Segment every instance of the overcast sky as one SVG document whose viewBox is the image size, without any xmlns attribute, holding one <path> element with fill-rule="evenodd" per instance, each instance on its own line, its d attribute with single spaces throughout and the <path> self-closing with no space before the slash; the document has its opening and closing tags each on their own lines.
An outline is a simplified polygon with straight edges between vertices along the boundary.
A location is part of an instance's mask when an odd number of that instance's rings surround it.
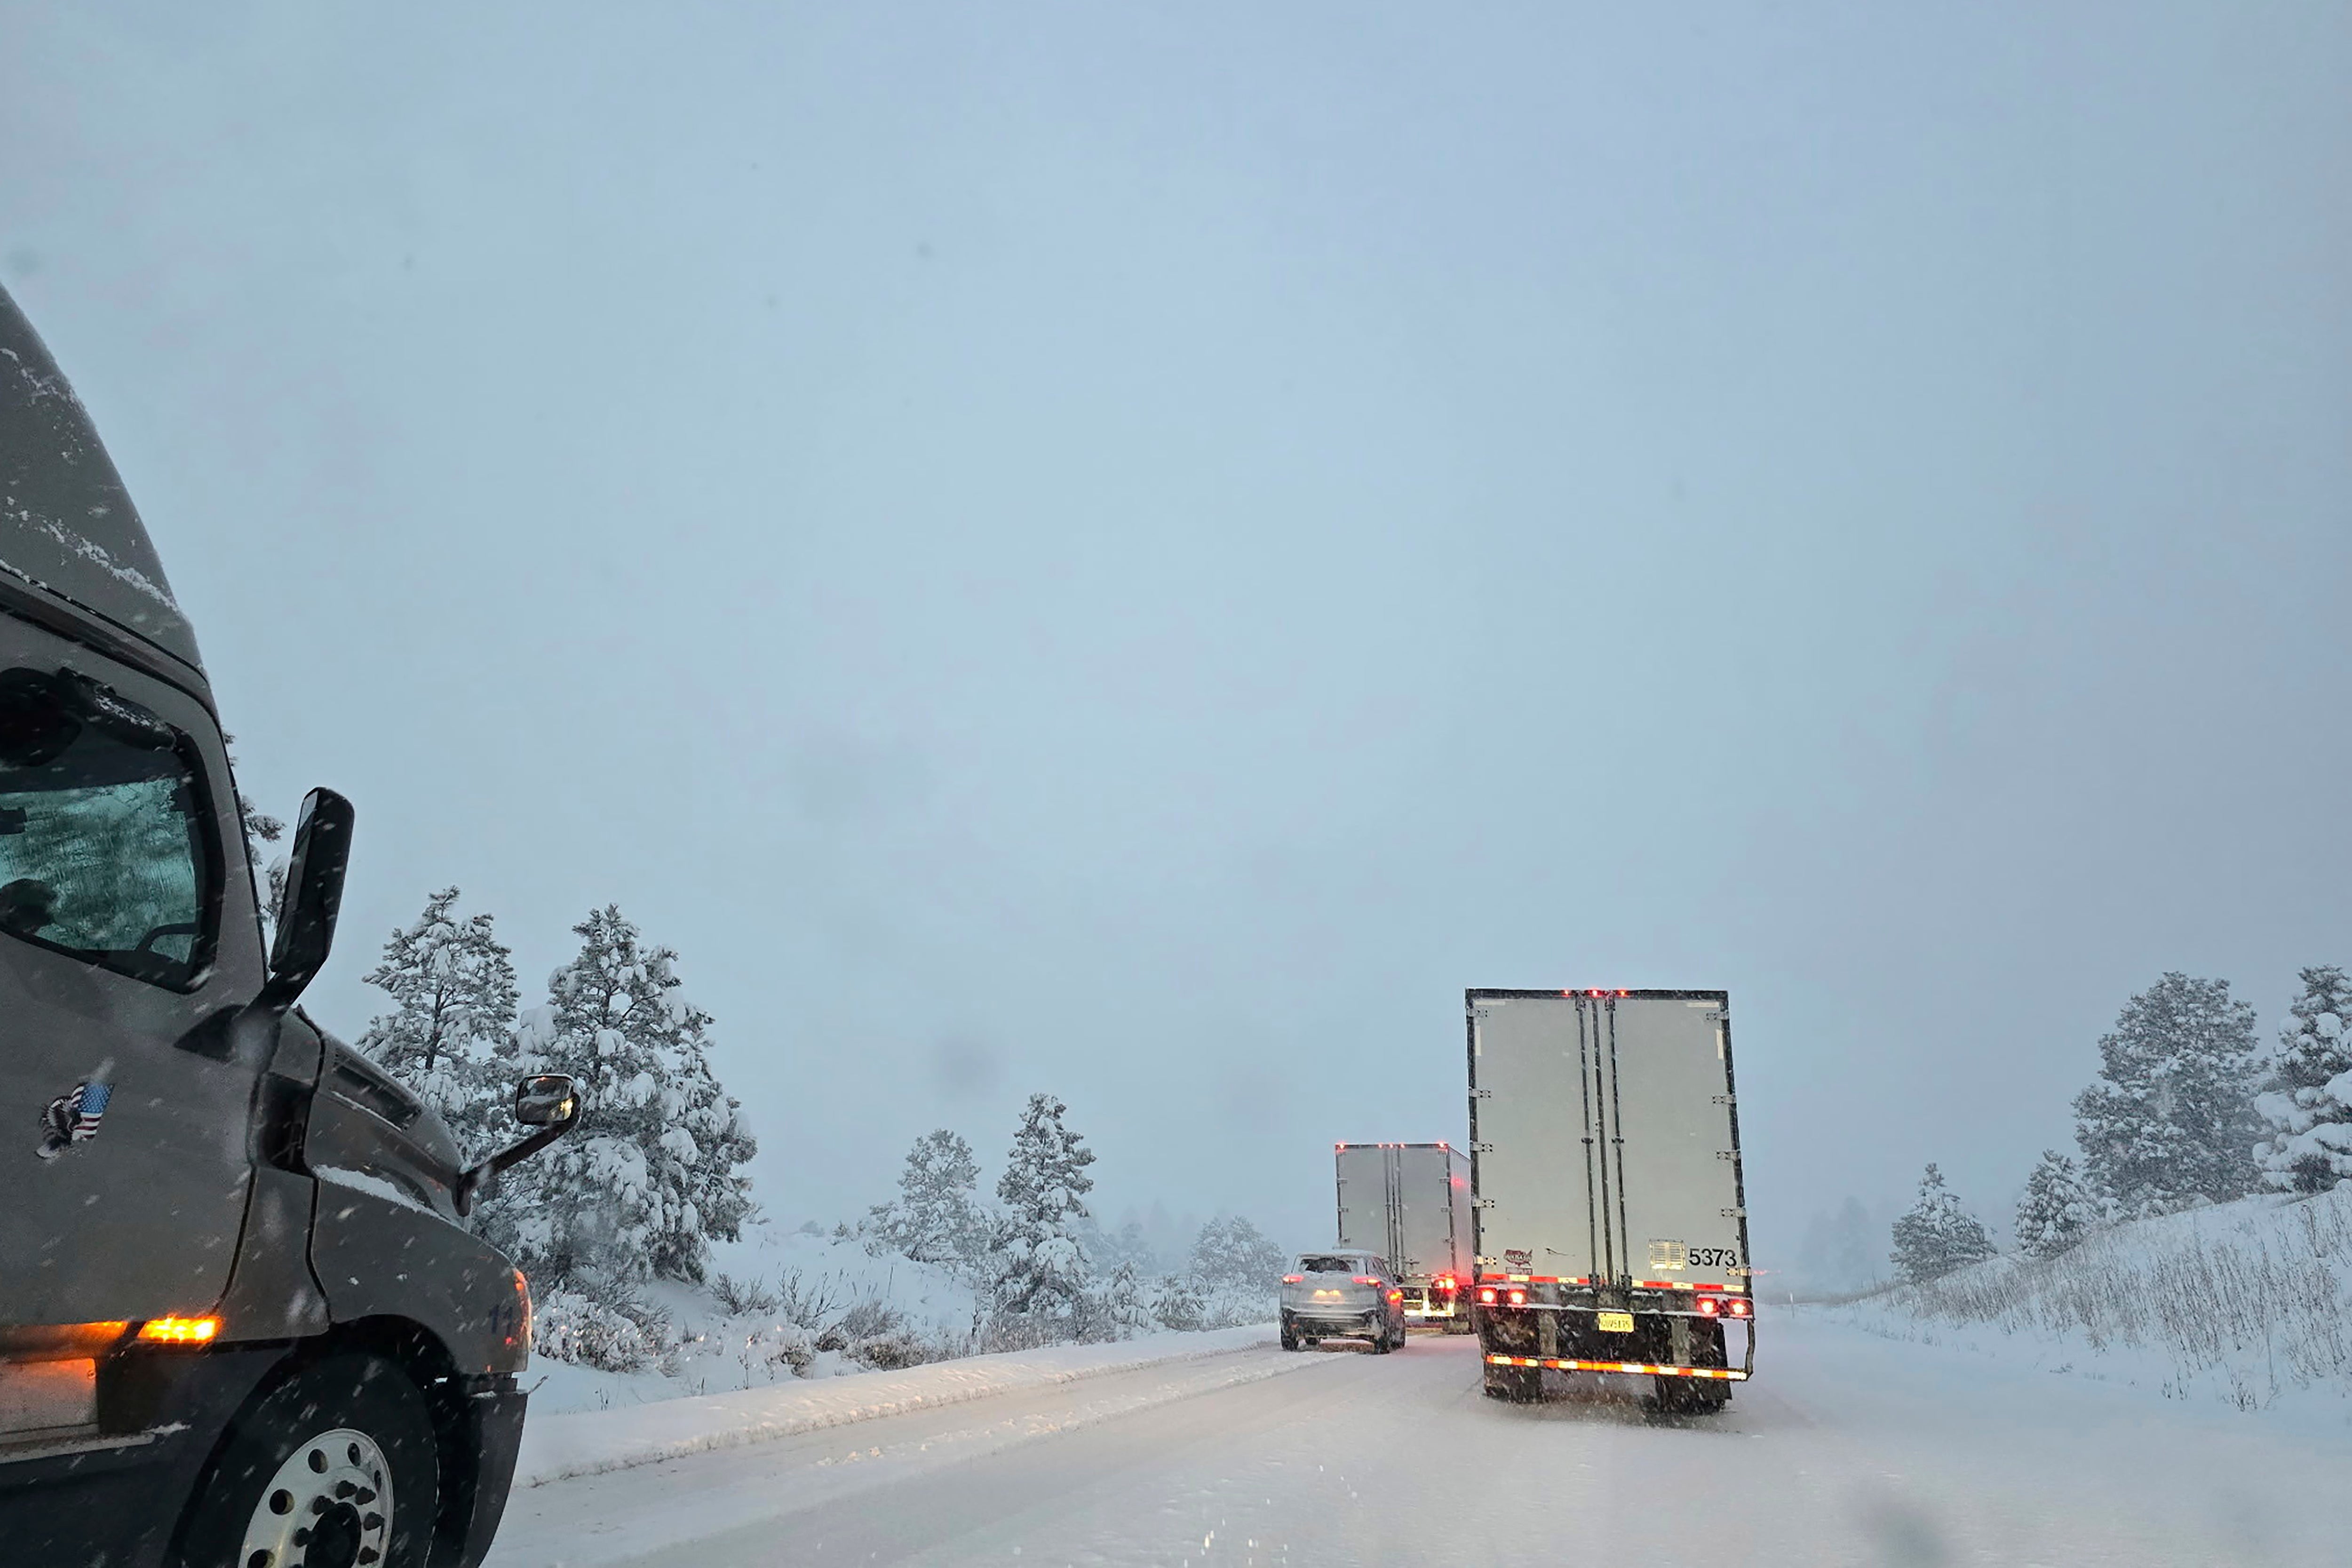
<svg viewBox="0 0 2352 1568">
<path fill-rule="evenodd" d="M 834 1220 L 882 1197 L 910 1140 L 946 1123 L 999 1162 L 1024 1093 L 1052 1089 L 1098 1152 L 1103 1208 L 1242 1209 L 1297 1243 L 1328 1239 L 1333 1139 L 1463 1139 L 1465 985 L 1728 987 L 1760 1263 L 1844 1194 L 1898 1203 L 1931 1159 L 1981 1212 L 2001 1213 L 2095 1068 L 2095 1037 L 2164 969 L 2229 977 L 2274 1030 L 2302 963 L 2352 963 L 2352 10 L 2339 5 L 1673 7 L 1265 5 L 61 5 L 0 2 L 0 273 L 91 405 L 198 629 L 250 793 L 286 816 L 314 782 L 351 794 L 362 824 L 341 943 L 313 1010 L 354 1035 L 380 999 L 360 982 L 384 934 L 449 881 L 498 918 L 534 1002 L 585 909 L 608 900 L 675 948 L 761 1140 L 758 1194 L 778 1218 Z"/>
</svg>

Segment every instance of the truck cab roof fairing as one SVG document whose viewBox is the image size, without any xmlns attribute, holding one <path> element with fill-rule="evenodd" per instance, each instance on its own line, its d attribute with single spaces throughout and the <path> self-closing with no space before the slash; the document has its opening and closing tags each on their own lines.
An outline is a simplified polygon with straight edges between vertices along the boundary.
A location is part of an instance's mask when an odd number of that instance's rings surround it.
<svg viewBox="0 0 2352 1568">
<path fill-rule="evenodd" d="M 142 521 L 81 404 L 14 300 L 0 288 L 0 569 L 37 584 L 84 612 L 142 639 L 201 675 L 201 659 L 192 627 L 177 605 Z"/>
</svg>

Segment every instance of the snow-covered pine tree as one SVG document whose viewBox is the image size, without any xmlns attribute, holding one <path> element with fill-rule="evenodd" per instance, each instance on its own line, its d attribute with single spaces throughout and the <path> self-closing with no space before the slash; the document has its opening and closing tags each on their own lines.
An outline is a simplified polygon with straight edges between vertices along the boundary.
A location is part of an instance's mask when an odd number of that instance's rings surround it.
<svg viewBox="0 0 2352 1568">
<path fill-rule="evenodd" d="M 1157 1326 L 1150 1303 L 1147 1299 L 1140 1273 L 1133 1260 L 1120 1259 L 1102 1289 L 1102 1314 L 1111 1336 L 1122 1340 L 1150 1331 Z"/>
<path fill-rule="evenodd" d="M 1031 1095 L 997 1189 L 1003 1205 L 993 1248 L 995 1301 L 1000 1310 L 1023 1316 L 1070 1314 L 1089 1280 L 1090 1262 L 1072 1234 L 1072 1221 L 1087 1214 L 1083 1199 L 1094 1184 L 1083 1172 L 1097 1157 L 1063 1122 L 1066 1105 L 1048 1094 Z"/>
<path fill-rule="evenodd" d="M 870 1210 L 868 1230 L 887 1247 L 915 1261 L 961 1268 L 972 1266 L 987 1248 L 990 1218 L 975 1195 L 980 1168 L 969 1142 L 950 1130 L 939 1129 L 919 1138 L 910 1149 L 899 1178 L 899 1196 Z"/>
<path fill-rule="evenodd" d="M 1894 1223 L 1892 1260 L 1906 1283 L 1924 1283 L 1993 1256 L 1995 1251 L 1984 1226 L 1962 1208 L 1957 1196 L 1949 1191 L 1936 1163 L 1927 1163 L 1914 1207 Z"/>
<path fill-rule="evenodd" d="M 525 1015 L 520 1033 L 519 1071 L 570 1073 L 582 1085 L 582 1124 L 570 1135 L 513 1173 L 521 1178 L 490 1205 L 493 1235 L 530 1269 L 559 1280 L 614 1286 L 658 1278 L 699 1281 L 704 1276 L 709 1238 L 734 1239 L 752 1207 L 742 1166 L 757 1151 L 738 1101 L 724 1093 L 709 1062 L 710 1017 L 680 995 L 673 949 L 645 946 L 638 930 L 610 904 L 573 928 L 583 942 L 579 954 L 550 976 L 550 1003 Z"/>
<path fill-rule="evenodd" d="M 2257 1175 L 2252 1151 L 2262 1126 L 2252 1103 L 2256 1058 L 2253 1009 L 2230 997 L 2228 983 L 2167 972 L 2155 984 L 2126 1004 L 2113 1031 L 2100 1038 L 2100 1079 L 2075 1099 L 2078 1141 L 2090 1186 L 2126 1218 L 2168 1212 L 2198 1202 L 2225 1202 L 2252 1190 Z"/>
<path fill-rule="evenodd" d="M 2264 1091 L 2255 1097 L 2255 1107 L 2270 1129 L 2254 1152 L 2265 1182 L 2273 1187 L 2306 1194 L 2327 1191 L 2352 1175 L 2352 981 L 2340 967 L 2307 966 L 2299 973 L 2303 987 L 2281 1029 L 2281 1043 Z"/>
<path fill-rule="evenodd" d="M 416 1093 L 443 1117 L 462 1146 L 478 1158 L 510 1131 L 506 1104 L 518 995 L 509 951 L 495 939 L 493 918 L 485 911 L 461 920 L 451 913 L 461 894 L 455 886 L 432 893 L 417 922 L 393 933 L 367 983 L 388 993 L 394 1007 L 373 1020 L 358 1040 L 358 1047 Z"/>
<path fill-rule="evenodd" d="M 2018 1246 L 2030 1256 L 2044 1258 L 2054 1257 L 2074 1246 L 2099 1218 L 2097 1208 L 2084 1186 L 2076 1162 L 2054 1150 L 2045 1150 L 2031 1174 L 2014 1215 Z"/>
<path fill-rule="evenodd" d="M 1192 1275 L 1213 1290 L 1262 1289 L 1269 1292 L 1276 1289 L 1287 1258 L 1248 1218 L 1236 1215 L 1215 1218 L 1204 1225 L 1192 1248 L 1190 1260 Z"/>
<path fill-rule="evenodd" d="M 1150 1310 L 1154 1321 L 1161 1327 L 1172 1331 L 1194 1331 L 1202 1327 L 1206 1305 L 1198 1281 L 1184 1273 L 1163 1277 L 1154 1295 Z"/>
</svg>

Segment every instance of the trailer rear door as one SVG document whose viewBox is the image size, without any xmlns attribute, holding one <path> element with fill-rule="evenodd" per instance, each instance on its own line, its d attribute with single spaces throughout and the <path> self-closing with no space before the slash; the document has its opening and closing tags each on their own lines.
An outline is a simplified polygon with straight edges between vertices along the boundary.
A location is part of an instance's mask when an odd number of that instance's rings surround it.
<svg viewBox="0 0 2352 1568">
<path fill-rule="evenodd" d="M 1722 992 L 1573 993 L 1474 991 L 1467 993 L 1475 1206 L 1479 1271 L 1592 1280 L 1597 1283 L 1696 1285 L 1746 1291 L 1748 1255 L 1727 1000 Z"/>
</svg>

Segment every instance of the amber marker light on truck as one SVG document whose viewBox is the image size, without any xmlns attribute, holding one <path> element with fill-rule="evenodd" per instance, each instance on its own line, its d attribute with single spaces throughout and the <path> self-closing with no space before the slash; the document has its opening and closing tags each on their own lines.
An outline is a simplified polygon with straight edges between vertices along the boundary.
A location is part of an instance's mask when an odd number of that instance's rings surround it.
<svg viewBox="0 0 2352 1568">
<path fill-rule="evenodd" d="M 146 1321 L 139 1329 L 137 1338 L 141 1342 L 164 1344 L 205 1344 L 216 1338 L 222 1322 L 217 1317 L 187 1318 L 173 1316 Z"/>
</svg>

